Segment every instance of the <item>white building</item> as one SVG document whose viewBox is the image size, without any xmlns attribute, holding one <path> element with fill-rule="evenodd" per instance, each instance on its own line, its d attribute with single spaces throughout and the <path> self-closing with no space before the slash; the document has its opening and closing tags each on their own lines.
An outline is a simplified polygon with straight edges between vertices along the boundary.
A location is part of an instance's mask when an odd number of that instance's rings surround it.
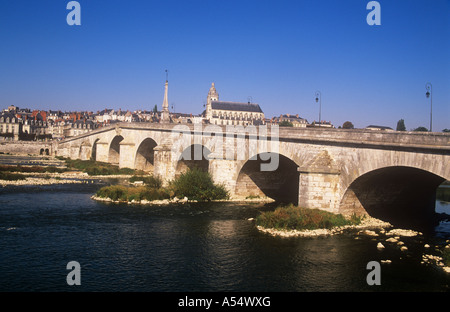
<svg viewBox="0 0 450 312">
<path fill-rule="evenodd" d="M 257 125 L 264 124 L 264 113 L 258 104 L 251 103 L 229 102 L 219 101 L 219 95 L 215 87 L 215 83 L 213 83 L 208 93 L 207 100 L 206 109 L 204 114 L 207 121 L 212 124 L 221 125 Z"/>
</svg>

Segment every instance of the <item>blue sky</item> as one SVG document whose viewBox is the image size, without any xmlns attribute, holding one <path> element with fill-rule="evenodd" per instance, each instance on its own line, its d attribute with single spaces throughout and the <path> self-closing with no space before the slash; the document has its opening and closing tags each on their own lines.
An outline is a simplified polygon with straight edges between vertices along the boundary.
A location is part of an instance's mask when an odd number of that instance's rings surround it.
<svg viewBox="0 0 450 312">
<path fill-rule="evenodd" d="M 215 82 L 221 100 L 246 102 L 249 98 L 261 106 L 267 117 L 288 113 L 298 114 L 311 122 L 319 118 L 319 105 L 313 100 L 318 89 L 322 94 L 322 120 L 330 121 L 337 127 L 349 119 L 358 129 L 373 124 L 395 128 L 398 120 L 403 118 L 408 130 L 421 126 L 430 127 L 430 100 L 425 97 L 425 84 L 431 81 L 433 88 L 433 131 L 450 128 L 450 0 L 381 0 L 381 25 L 369 26 L 366 21 L 368 0 L 294 0 L 183 0 L 138 1 L 134 0 L 79 0 L 81 8 L 81 26 L 69 26 L 66 21 L 68 0 L 45 0 L 33 1 L 1 0 L 0 5 L 0 107 L 5 108 L 9 105 L 46 110 L 84 110 L 95 111 L 110 108 L 126 110 L 152 109 L 155 104 L 161 109 L 164 91 L 165 70 L 169 70 L 169 103 L 178 112 L 201 114 L 211 82 Z"/>
</svg>

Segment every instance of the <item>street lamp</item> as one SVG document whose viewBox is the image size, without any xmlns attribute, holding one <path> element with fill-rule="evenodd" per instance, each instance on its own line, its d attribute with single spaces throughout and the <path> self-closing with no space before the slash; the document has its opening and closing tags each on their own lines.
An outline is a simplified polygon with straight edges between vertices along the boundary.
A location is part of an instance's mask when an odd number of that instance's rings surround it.
<svg viewBox="0 0 450 312">
<path fill-rule="evenodd" d="M 315 96 L 316 96 L 315 99 L 316 103 L 319 102 L 319 127 L 321 124 L 321 93 L 320 91 L 316 91 Z"/>
<path fill-rule="evenodd" d="M 430 98 L 430 106 L 431 104 L 430 111 L 430 132 L 432 132 L 432 85 L 431 83 L 427 83 L 426 86 L 426 91 L 427 89 L 426 96 L 428 98 Z"/>
</svg>

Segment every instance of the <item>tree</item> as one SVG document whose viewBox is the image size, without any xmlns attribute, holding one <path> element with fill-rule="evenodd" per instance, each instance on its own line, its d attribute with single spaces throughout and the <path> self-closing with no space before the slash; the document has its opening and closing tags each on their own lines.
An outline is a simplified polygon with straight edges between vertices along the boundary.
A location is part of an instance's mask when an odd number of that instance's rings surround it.
<svg viewBox="0 0 450 312">
<path fill-rule="evenodd" d="M 155 113 L 155 115 L 158 111 L 158 110 L 156 103 L 153 109 L 153 113 Z"/>
<path fill-rule="evenodd" d="M 406 131 L 406 129 L 405 124 L 403 119 L 400 119 L 397 124 L 397 126 L 396 130 L 399 131 Z"/>
<path fill-rule="evenodd" d="M 428 132 L 428 129 L 426 127 L 420 126 L 420 127 L 413 129 L 413 131 L 420 132 Z"/>
<path fill-rule="evenodd" d="M 354 129 L 354 125 L 351 123 L 353 122 L 348 121 L 344 122 L 344 123 L 342 127 L 344 129 Z"/>
<path fill-rule="evenodd" d="M 447 132 L 445 133 L 450 132 L 450 129 L 446 129 L 448 128 L 444 129 L 443 128 L 442 132 Z"/>
</svg>

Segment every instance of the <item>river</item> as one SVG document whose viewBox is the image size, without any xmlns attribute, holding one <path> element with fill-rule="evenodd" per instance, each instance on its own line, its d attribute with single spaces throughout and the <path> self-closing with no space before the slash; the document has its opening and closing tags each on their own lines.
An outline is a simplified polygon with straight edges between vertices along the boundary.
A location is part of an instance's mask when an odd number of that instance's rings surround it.
<svg viewBox="0 0 450 312">
<path fill-rule="evenodd" d="M 280 238 L 259 232 L 251 218 L 272 207 L 263 204 L 209 203 L 176 205 L 166 207 L 100 203 L 89 198 L 100 185 L 93 184 L 5 187 L 0 189 L 0 291 L 37 292 L 69 291 L 150 292 L 336 292 L 416 291 L 439 292 L 449 291 L 450 274 L 435 266 L 420 263 L 423 253 L 436 253 L 434 246 L 450 238 L 450 223 L 441 223 L 434 232 L 416 237 L 401 237 L 408 249 L 404 251 L 383 241 L 386 246 L 383 250 L 377 249 L 377 243 L 386 238 L 366 236 L 357 236 L 353 233 L 314 238 Z M 381 263 L 381 285 L 368 285 L 366 277 L 370 271 L 366 267 L 370 261 L 380 261 L 390 259 L 390 264 Z M 70 260 L 80 263 L 81 285 L 69 286 L 65 279 L 70 271 L 65 267 Z M 437 202 L 436 210 L 449 212 L 449 204 Z M 424 248 L 425 243 L 431 244 L 431 248 Z"/>
</svg>

